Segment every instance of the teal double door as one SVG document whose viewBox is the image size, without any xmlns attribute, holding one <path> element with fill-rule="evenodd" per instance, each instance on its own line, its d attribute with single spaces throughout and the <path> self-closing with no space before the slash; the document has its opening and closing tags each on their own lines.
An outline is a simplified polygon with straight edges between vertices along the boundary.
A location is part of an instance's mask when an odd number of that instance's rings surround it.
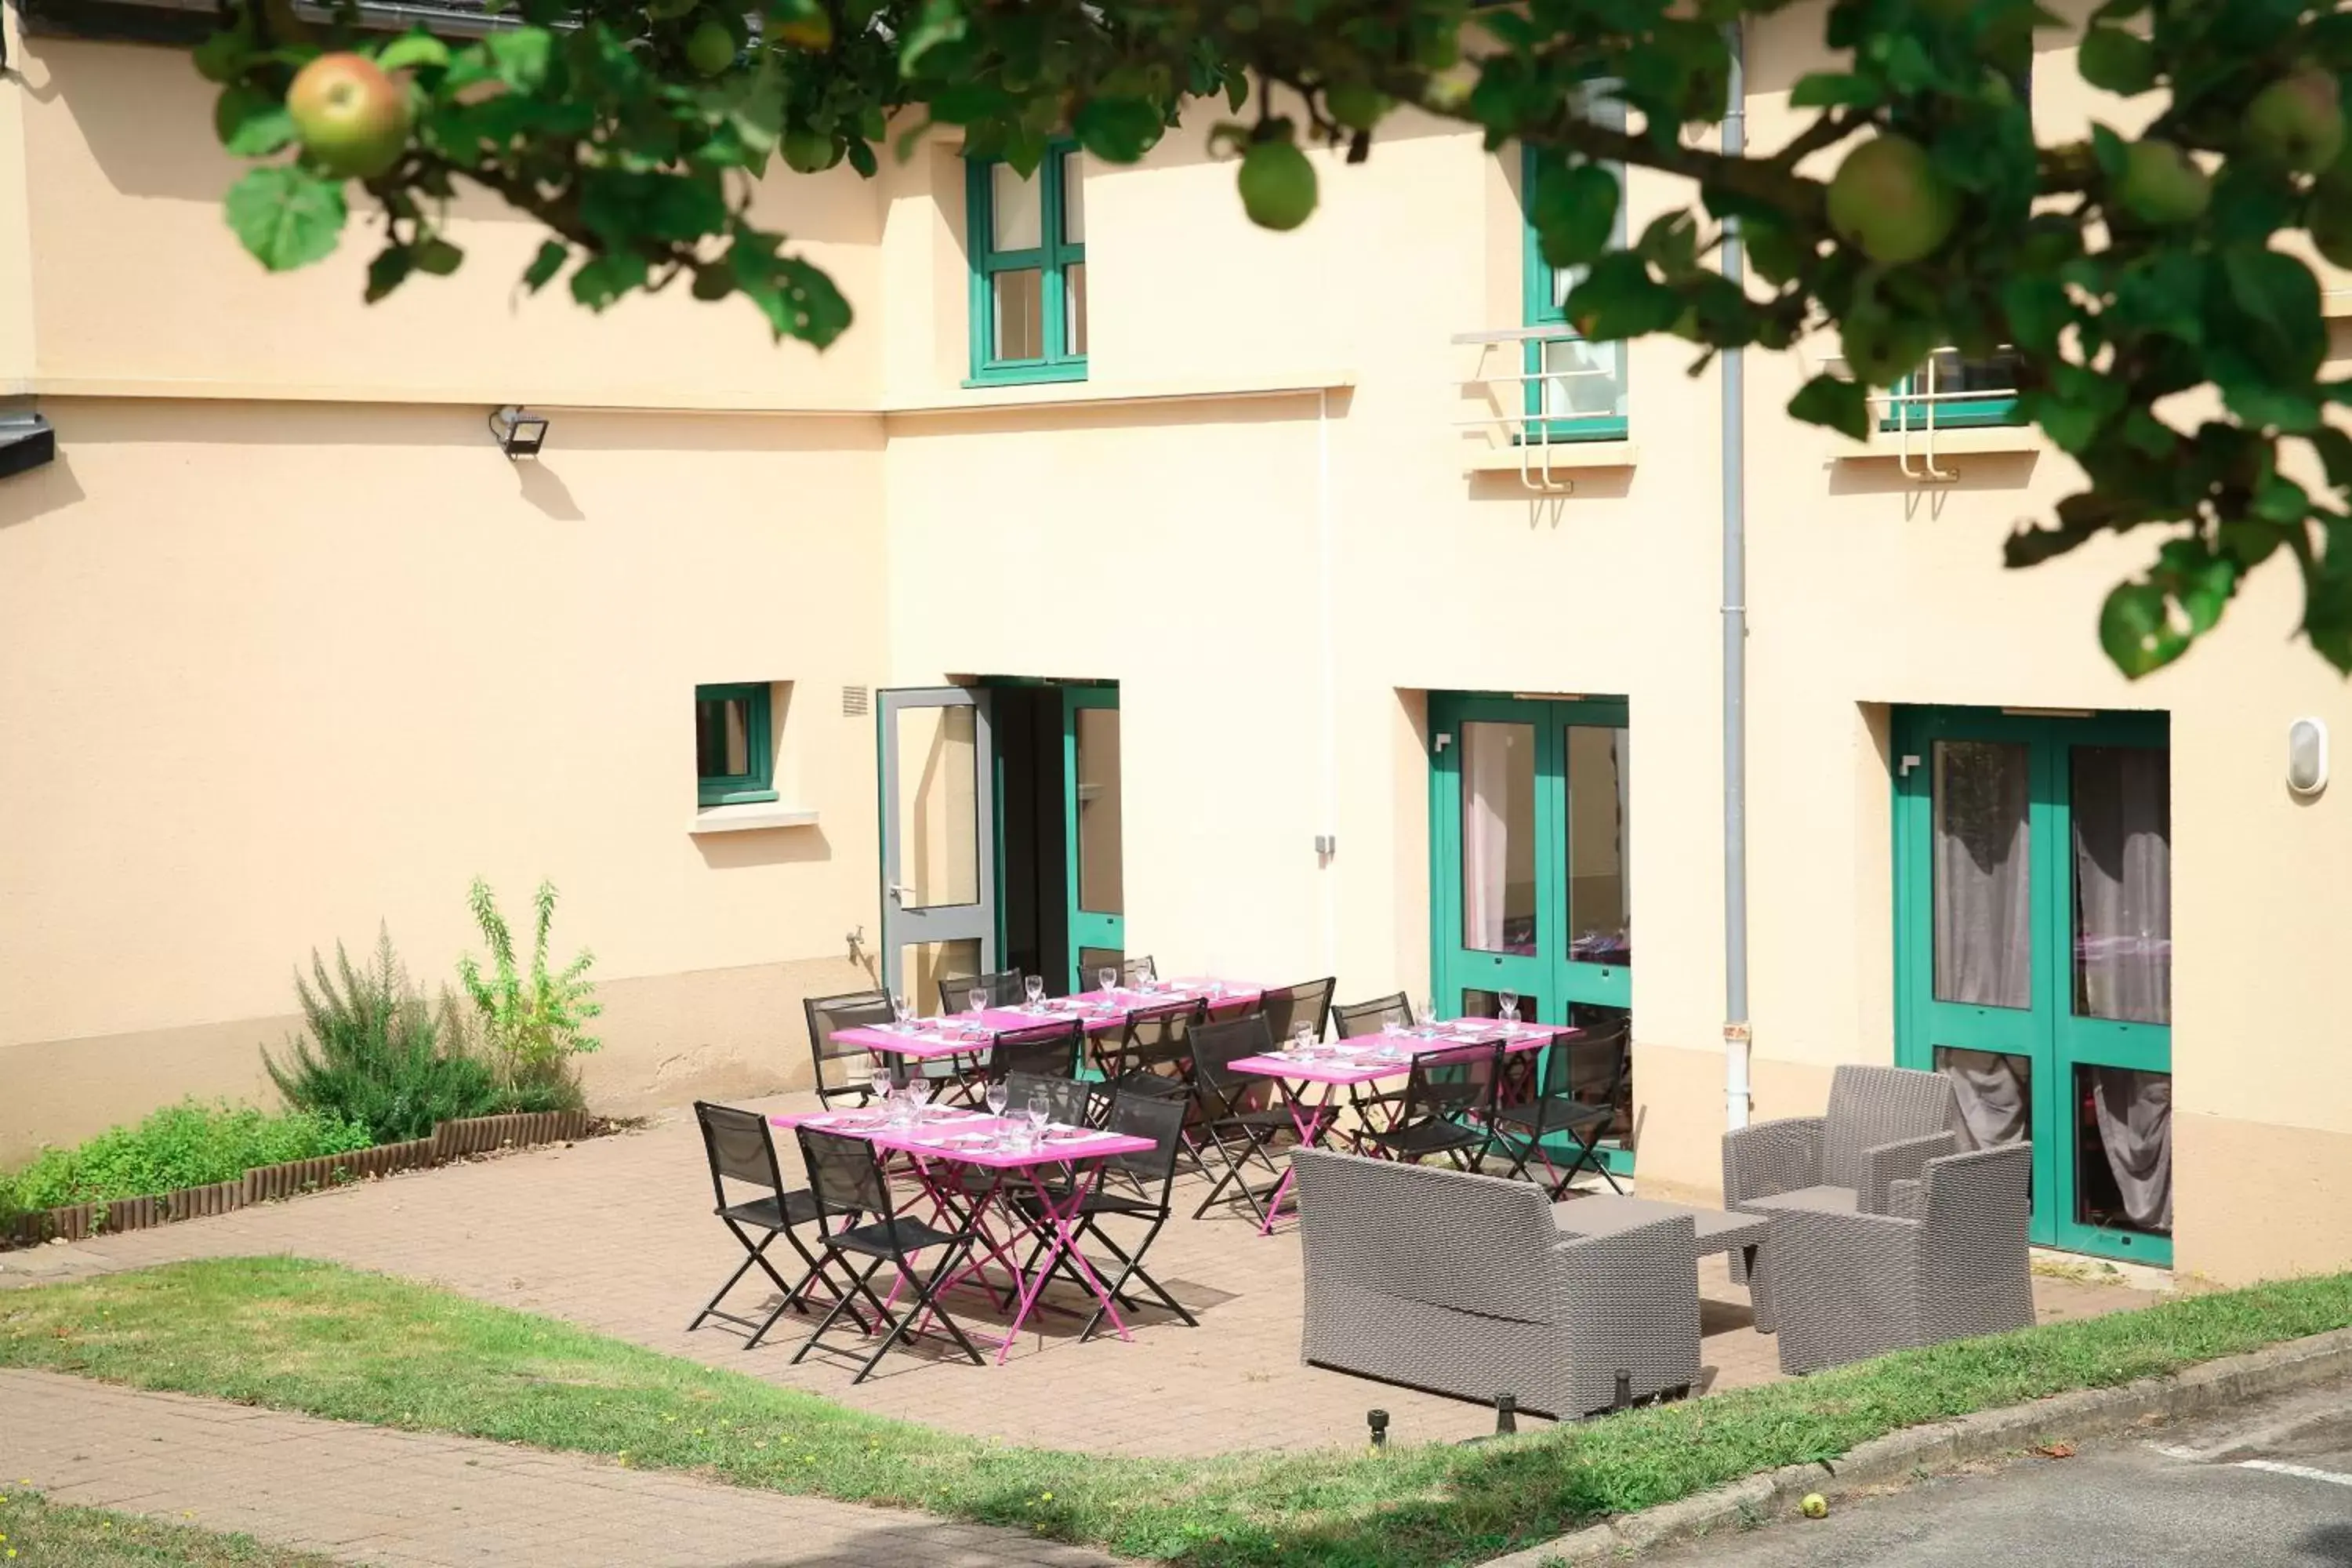
<svg viewBox="0 0 2352 1568">
<path fill-rule="evenodd" d="M 1601 1029 L 1623 1026 L 1631 1002 L 1629 732 L 1626 702 L 1616 699 L 1556 700 L 1437 693 L 1431 699 L 1432 1001 L 1446 1016 L 1493 1016 L 1505 992 L 1515 994 L 1521 1017 Z M 1612 1163 L 1630 1170 L 1630 1152 L 1614 1149 Z M 1621 1108 L 1630 1110 L 1630 1085 L 1619 1085 Z"/>
<path fill-rule="evenodd" d="M 1990 710 L 1926 709 L 1898 711 L 1895 724 L 1897 1062 L 1953 1077 L 1972 1133 L 1980 1143 L 2030 1138 L 2034 1147 L 2032 1237 L 2044 1245 L 2160 1264 L 2171 1261 L 2169 726 L 2162 714 L 2030 715 Z"/>
</svg>

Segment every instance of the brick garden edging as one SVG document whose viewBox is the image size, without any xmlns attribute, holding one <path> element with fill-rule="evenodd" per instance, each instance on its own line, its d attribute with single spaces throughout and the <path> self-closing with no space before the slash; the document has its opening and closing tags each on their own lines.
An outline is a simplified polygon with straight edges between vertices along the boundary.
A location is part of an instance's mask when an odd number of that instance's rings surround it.
<svg viewBox="0 0 2352 1568">
<path fill-rule="evenodd" d="M 2086 1389 L 1896 1431 L 1859 1445 L 1841 1458 L 1766 1471 L 1714 1490 L 1618 1518 L 1486 1562 L 1481 1568 L 1578 1568 L 1581 1564 L 1621 1561 L 1654 1547 L 1723 1530 L 1741 1529 L 1794 1513 L 1802 1496 L 1816 1491 L 1830 1499 L 1929 1475 L 1954 1465 L 2017 1454 L 2046 1440 L 2083 1438 L 2121 1431 L 2150 1418 L 2177 1419 L 2323 1381 L 2352 1370 L 2352 1329 L 2342 1329 L 2108 1388 Z"/>
<path fill-rule="evenodd" d="M 504 1114 L 442 1121 L 428 1138 L 250 1169 L 238 1178 L 165 1194 L 63 1206 L 17 1216 L 0 1235 L 0 1247 L 36 1245 L 51 1239 L 76 1240 L 235 1211 L 250 1204 L 276 1201 L 349 1182 L 434 1166 L 472 1155 L 581 1139 L 596 1130 L 596 1119 L 584 1110 Z"/>
</svg>

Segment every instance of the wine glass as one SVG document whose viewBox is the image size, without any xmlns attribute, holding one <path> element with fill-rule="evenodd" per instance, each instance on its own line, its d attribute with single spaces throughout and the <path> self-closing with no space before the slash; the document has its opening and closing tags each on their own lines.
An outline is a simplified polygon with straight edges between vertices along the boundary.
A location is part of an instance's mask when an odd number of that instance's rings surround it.
<svg viewBox="0 0 2352 1568">
<path fill-rule="evenodd" d="M 1404 1019 L 1402 1012 L 1394 1007 L 1384 1011 L 1381 1016 L 1381 1032 L 1383 1037 L 1391 1037 L 1402 1035 L 1404 1031 Z"/>
<path fill-rule="evenodd" d="M 1497 1020 L 1506 1024 L 1516 1024 L 1519 1017 L 1519 995 L 1515 991 L 1504 990 L 1497 993 Z"/>
<path fill-rule="evenodd" d="M 1415 1005 L 1416 1025 L 1422 1032 L 1426 1033 L 1433 1029 L 1436 1019 L 1435 1005 L 1433 998 L 1424 995 Z"/>
<path fill-rule="evenodd" d="M 1051 1102 L 1046 1094 L 1041 1089 L 1032 1091 L 1025 1107 L 1025 1117 L 1030 1144 L 1034 1149 L 1042 1140 L 1043 1132 L 1050 1119 Z"/>
<path fill-rule="evenodd" d="M 1118 990 L 1120 971 L 1115 966 L 1104 966 L 1097 971 L 1097 977 L 1100 989 L 1107 993 Z"/>
<path fill-rule="evenodd" d="M 1031 974 L 1024 977 L 1024 992 L 1028 1006 L 1034 1010 L 1039 1007 L 1045 997 L 1045 982 L 1042 975 Z"/>
<path fill-rule="evenodd" d="M 902 1028 L 910 1024 L 913 1018 L 913 1010 L 903 993 L 893 992 L 888 999 L 894 1021 Z"/>
<path fill-rule="evenodd" d="M 1156 986 L 1158 980 L 1154 961 L 1148 956 L 1138 963 L 1136 973 L 1140 987 L 1148 991 Z"/>
<path fill-rule="evenodd" d="M 990 998 L 989 991 L 985 987 L 974 986 L 967 991 L 966 997 L 969 1011 L 977 1015 L 984 1010 Z"/>
<path fill-rule="evenodd" d="M 1009 1086 L 1004 1079 L 999 1078 L 989 1082 L 986 1088 L 986 1103 L 991 1114 L 1000 1119 L 1004 1116 L 1009 1100 Z"/>
<path fill-rule="evenodd" d="M 1303 1059 L 1313 1056 L 1318 1044 L 1312 1026 L 1308 1021 L 1301 1020 L 1294 1025 L 1289 1042 L 1290 1050 L 1293 1055 Z"/>
</svg>

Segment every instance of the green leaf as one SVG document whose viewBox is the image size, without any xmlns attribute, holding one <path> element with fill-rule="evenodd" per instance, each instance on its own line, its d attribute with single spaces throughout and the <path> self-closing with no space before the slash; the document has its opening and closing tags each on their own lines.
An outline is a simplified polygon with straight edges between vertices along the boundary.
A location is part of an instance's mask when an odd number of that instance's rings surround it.
<svg viewBox="0 0 2352 1568">
<path fill-rule="evenodd" d="M 1124 164 L 1136 163 L 1158 142 L 1164 128 L 1160 111 L 1146 100 L 1129 97 L 1096 97 L 1081 105 L 1072 119 L 1072 131 L 1087 152 L 1107 162 Z"/>
<path fill-rule="evenodd" d="M 2276 387 L 2252 381 L 2224 380 L 2219 385 L 2226 406 L 2243 425 L 2255 429 L 2273 428 L 2288 434 L 2304 434 L 2316 429 L 2321 424 L 2321 408 L 2315 398 L 2294 389 Z"/>
<path fill-rule="evenodd" d="M 1811 72 L 1800 78 L 1791 89 L 1789 101 L 1792 109 L 1843 107 L 1867 108 L 1879 102 L 1885 94 L 1879 83 L 1853 74 L 1833 72 Z"/>
<path fill-rule="evenodd" d="M 376 63 L 386 71 L 422 68 L 446 68 L 450 60 L 450 51 L 445 43 L 420 29 L 394 39 L 376 56 Z"/>
<path fill-rule="evenodd" d="M 866 141 L 853 139 L 846 143 L 845 152 L 847 162 L 863 178 L 871 179 L 877 176 L 878 170 L 878 162 L 871 145 Z"/>
<path fill-rule="evenodd" d="M 214 121 L 216 136 L 225 149 L 234 155 L 251 159 L 274 153 L 293 142 L 297 133 L 293 120 L 281 100 L 258 89 L 239 82 L 225 89 L 216 101 Z"/>
<path fill-rule="evenodd" d="M 1788 405 L 1788 414 L 1798 420 L 1835 429 L 1858 441 L 1868 439 L 1870 421 L 1867 388 L 1859 383 L 1824 373 L 1817 374 L 1801 386 Z"/>
<path fill-rule="evenodd" d="M 570 285 L 574 300 L 596 311 L 604 310 L 625 294 L 643 286 L 650 271 L 647 258 L 635 251 L 618 251 L 594 256 L 573 273 Z"/>
<path fill-rule="evenodd" d="M 530 292 L 536 293 L 556 276 L 569 258 L 569 247 L 564 242 L 553 239 L 544 241 L 522 277 L 523 287 Z"/>
<path fill-rule="evenodd" d="M 2305 437 L 2319 457 L 2329 482 L 2339 489 L 2352 488 L 2352 436 L 2333 427 L 2323 426 Z"/>
<path fill-rule="evenodd" d="M 236 25 L 211 34 L 191 52 L 196 70 L 205 79 L 225 84 L 236 81 L 243 75 L 253 50 L 254 39 L 242 12 Z"/>
<path fill-rule="evenodd" d="M 553 36 L 544 27 L 526 26 L 488 34 L 482 45 L 499 79 L 510 87 L 525 92 L 536 91 L 544 82 L 551 61 Z"/>
<path fill-rule="evenodd" d="M 2086 32 L 2077 50 L 2077 70 L 2087 83 L 2105 91 L 2126 97 L 2146 92 L 2155 86 L 2158 73 L 2155 47 L 2148 39 L 2120 26 L 2095 26 Z"/>
<path fill-rule="evenodd" d="M 2127 678 L 2137 679 L 2177 658 L 2189 647 L 2189 639 L 2171 625 L 2163 591 L 2148 583 L 2126 583 L 2112 590 L 2100 612 L 2098 637 L 2112 663 Z"/>
<path fill-rule="evenodd" d="M 1562 268 L 1588 264 L 1602 253 L 1613 237 L 1621 194 L 1617 179 L 1608 169 L 1587 162 L 1571 165 L 1549 161 L 1538 170 L 1528 217 L 1538 235 L 1539 250 L 1548 265 Z"/>
<path fill-rule="evenodd" d="M 913 26 L 908 31 L 898 53 L 901 76 L 914 76 L 919 71 L 924 58 L 939 47 L 963 39 L 968 32 L 968 20 L 958 0 L 925 0 Z"/>
<path fill-rule="evenodd" d="M 367 271 L 367 282 L 363 297 L 366 303 L 373 304 L 388 296 L 404 282 L 412 269 L 413 257 L 409 248 L 404 246 L 389 246 L 372 259 Z"/>
<path fill-rule="evenodd" d="M 2290 524 L 2301 521 L 2311 510 L 2310 498 L 2301 486 L 2291 479 L 2273 472 L 2266 475 L 2257 488 L 2252 503 L 2254 515 L 2271 522 Z"/>
<path fill-rule="evenodd" d="M 2001 302 L 2010 321 L 2013 340 L 2020 348 L 2042 355 L 2054 355 L 2063 331 L 2074 321 L 2074 311 L 2064 285 L 2046 272 L 2024 272 L 2011 277 L 2001 287 Z"/>
<path fill-rule="evenodd" d="M 433 276 L 449 276 L 457 269 L 463 259 L 463 250 L 445 238 L 435 236 L 423 240 L 415 247 L 416 269 Z"/>
<path fill-rule="evenodd" d="M 334 250 L 348 213 L 341 185 L 299 165 L 273 165 L 252 168 L 231 186 L 224 201 L 226 220 L 245 247 L 270 271 L 287 271 L 320 260 Z"/>
</svg>

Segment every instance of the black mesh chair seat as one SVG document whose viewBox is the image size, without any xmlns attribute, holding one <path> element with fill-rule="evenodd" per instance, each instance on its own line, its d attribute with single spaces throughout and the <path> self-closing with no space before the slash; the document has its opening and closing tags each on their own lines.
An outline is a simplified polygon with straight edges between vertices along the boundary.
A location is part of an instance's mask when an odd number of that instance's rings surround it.
<svg viewBox="0 0 2352 1568">
<path fill-rule="evenodd" d="M 1394 1123 L 1386 1129 L 1366 1131 L 1360 1142 L 1368 1152 L 1397 1158 L 1416 1159 L 1442 1152 L 1462 1170 L 1475 1170 L 1493 1145 L 1496 1134 L 1491 1120 L 1505 1050 L 1498 1041 L 1424 1052 L 1414 1058 Z"/>
<path fill-rule="evenodd" d="M 806 1190 L 793 1190 L 783 1194 L 781 1202 L 775 1197 L 766 1197 L 731 1205 L 718 1211 L 720 1217 L 763 1228 L 781 1229 L 814 1223 L 819 1216 L 814 1195 Z"/>
<path fill-rule="evenodd" d="M 1508 1176 L 1525 1175 L 1531 1160 L 1544 1164 L 1555 1199 L 1564 1194 L 1577 1174 L 1596 1172 L 1613 1192 L 1623 1191 L 1598 1146 L 1615 1121 L 1630 1059 L 1629 1030 L 1622 1022 L 1583 1039 L 1556 1040 L 1547 1047 L 1532 1100 L 1497 1106 L 1491 1120 L 1496 1133 L 1517 1145 Z M 1543 1146 L 1544 1138 L 1562 1134 L 1573 1143 L 1567 1159 L 1557 1163 Z"/>
<path fill-rule="evenodd" d="M 930 1247 L 951 1244 L 969 1237 L 969 1231 L 945 1231 L 917 1218 L 901 1216 L 869 1223 L 830 1234 L 826 1238 L 827 1245 L 846 1251 L 889 1258 Z"/>
<path fill-rule="evenodd" d="M 1485 1130 L 1439 1119 L 1411 1122 L 1389 1131 L 1370 1131 L 1364 1134 L 1363 1142 L 1389 1153 L 1412 1158 L 1454 1152 L 1484 1144 L 1490 1136 Z"/>
<path fill-rule="evenodd" d="M 1495 1114 L 1495 1122 L 1514 1131 L 1525 1131 L 1539 1136 L 1564 1131 L 1580 1131 L 1597 1122 L 1604 1124 L 1615 1117 L 1613 1105 L 1589 1105 L 1571 1100 L 1539 1100 L 1533 1102 L 1503 1108 Z"/>
</svg>

